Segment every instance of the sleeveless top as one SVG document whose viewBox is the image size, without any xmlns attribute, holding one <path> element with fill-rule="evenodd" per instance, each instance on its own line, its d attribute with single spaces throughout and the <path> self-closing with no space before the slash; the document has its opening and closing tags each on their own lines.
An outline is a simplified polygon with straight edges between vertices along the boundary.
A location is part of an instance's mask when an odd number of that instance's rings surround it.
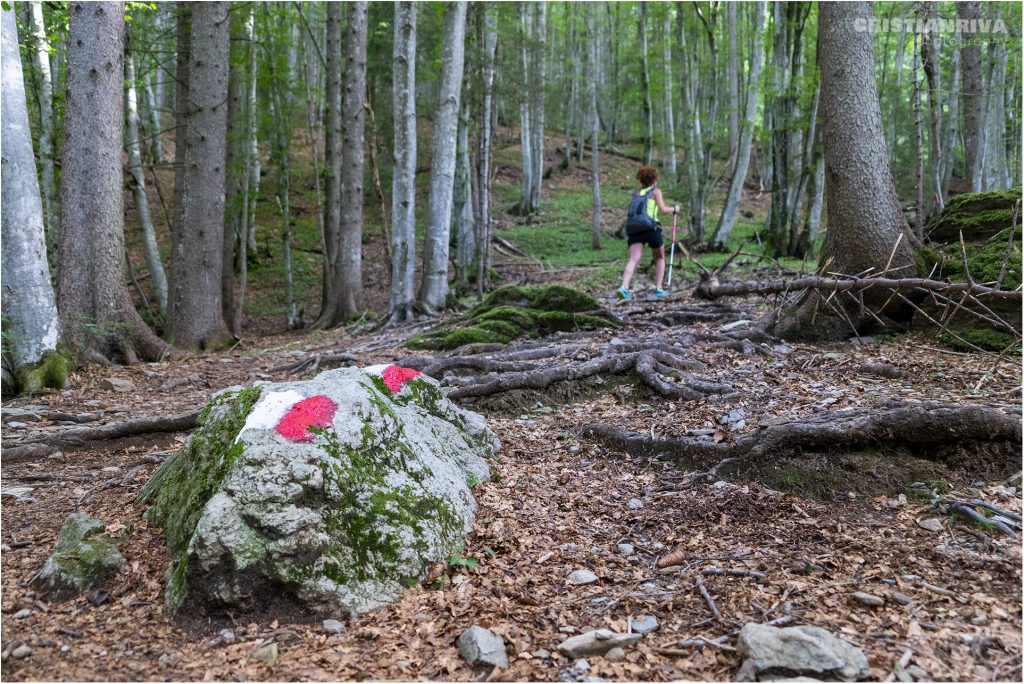
<svg viewBox="0 0 1024 684">
<path fill-rule="evenodd" d="M 658 222 L 658 212 L 657 203 L 651 196 L 647 201 L 646 213 L 654 220 Z M 651 190 L 653 186 L 649 186 L 638 191 L 642 195 Z"/>
</svg>

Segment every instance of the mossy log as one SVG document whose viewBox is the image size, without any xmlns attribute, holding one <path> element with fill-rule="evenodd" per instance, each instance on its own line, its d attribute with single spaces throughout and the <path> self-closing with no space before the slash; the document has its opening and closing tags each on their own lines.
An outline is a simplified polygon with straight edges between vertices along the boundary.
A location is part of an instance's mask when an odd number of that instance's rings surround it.
<svg viewBox="0 0 1024 684">
<path fill-rule="evenodd" d="M 950 198 L 943 209 L 926 224 L 924 232 L 927 238 L 933 242 L 946 243 L 958 242 L 961 232 L 965 241 L 985 240 L 1006 229 L 1010 228 L 1013 222 L 1014 207 L 1021 202 L 1022 192 L 1021 186 L 1013 189 L 977 193 L 964 193 Z M 1016 223 L 1021 223 L 1019 214 Z"/>
<path fill-rule="evenodd" d="M 505 344 L 521 337 L 602 328 L 617 325 L 615 318 L 601 307 L 598 301 L 587 293 L 561 285 L 506 286 L 493 291 L 479 304 L 463 316 L 428 333 L 410 338 L 405 345 L 412 349 L 448 350 L 470 344 Z"/>
</svg>

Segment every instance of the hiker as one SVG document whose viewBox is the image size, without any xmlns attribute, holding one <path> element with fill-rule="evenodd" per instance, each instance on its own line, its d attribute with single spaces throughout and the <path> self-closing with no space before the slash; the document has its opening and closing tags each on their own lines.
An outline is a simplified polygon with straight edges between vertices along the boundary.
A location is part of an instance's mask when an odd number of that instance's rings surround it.
<svg viewBox="0 0 1024 684">
<path fill-rule="evenodd" d="M 641 258 L 644 245 L 649 245 L 652 249 L 655 265 L 655 297 L 664 297 L 667 293 L 662 287 L 665 268 L 664 239 L 658 217 L 658 211 L 674 214 L 678 213 L 678 205 L 667 206 L 664 202 L 661 190 L 657 188 L 658 173 L 656 169 L 646 166 L 641 166 L 636 176 L 642 188 L 634 194 L 626 227 L 629 254 L 623 275 L 621 287 L 616 291 L 616 296 L 625 301 L 631 300 L 633 295 L 629 289 L 629 285 L 637 265 Z"/>
</svg>

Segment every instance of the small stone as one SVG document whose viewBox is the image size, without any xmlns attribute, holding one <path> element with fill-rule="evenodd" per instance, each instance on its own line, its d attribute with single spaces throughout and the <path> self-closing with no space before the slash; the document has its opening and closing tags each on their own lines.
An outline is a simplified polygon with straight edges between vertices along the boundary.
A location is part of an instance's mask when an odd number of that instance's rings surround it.
<svg viewBox="0 0 1024 684">
<path fill-rule="evenodd" d="M 100 472 L 109 473 L 116 473 L 121 472 L 121 468 L 117 466 L 110 466 L 101 468 Z"/>
<path fill-rule="evenodd" d="M 884 605 L 885 601 L 884 598 L 880 597 L 864 592 L 855 592 L 850 595 L 852 599 L 862 604 L 869 606 L 876 607 Z"/>
<path fill-rule="evenodd" d="M 66 644 L 62 644 L 59 649 L 61 653 L 66 653 L 70 651 L 70 646 Z"/>
<path fill-rule="evenodd" d="M 394 661 L 393 665 L 401 669 L 407 668 L 412 666 L 412 661 L 405 659 Z"/>
<path fill-rule="evenodd" d="M 551 655 L 550 651 L 543 649 L 539 649 L 531 653 L 533 656 L 539 659 L 549 658 Z"/>
<path fill-rule="evenodd" d="M 343 630 L 343 625 L 340 621 L 333 619 L 325 619 L 322 624 L 324 632 L 328 634 L 340 634 Z"/>
<path fill-rule="evenodd" d="M 566 552 L 575 552 L 579 550 L 580 546 L 574 543 L 567 543 L 559 545 L 557 548 L 561 551 Z"/>
<path fill-rule="evenodd" d="M 607 597 L 599 596 L 590 600 L 591 605 L 602 605 L 608 601 Z"/>
<path fill-rule="evenodd" d="M 474 625 L 465 631 L 457 640 L 460 655 L 474 668 L 505 668 L 509 666 L 504 640 L 499 636 L 484 628 Z"/>
<path fill-rule="evenodd" d="M 633 564 L 637 564 L 641 561 L 640 560 L 639 556 L 635 555 L 629 555 L 626 560 L 631 563 Z"/>
<path fill-rule="evenodd" d="M 103 380 L 100 385 L 101 389 L 118 392 L 127 392 L 134 391 L 136 388 L 132 381 L 124 378 L 108 378 Z"/>
<path fill-rule="evenodd" d="M 971 619 L 971 623 L 976 626 L 982 626 L 988 623 L 988 617 L 983 614 L 979 614 Z"/>
<path fill-rule="evenodd" d="M 20 610 L 13 614 L 13 619 L 20 619 L 28 617 L 32 614 L 32 610 L 28 609 L 29 608 L 25 608 Z"/>
<path fill-rule="evenodd" d="M 721 331 L 726 333 L 738 330 L 745 330 L 749 328 L 751 324 L 751 320 L 742 319 L 724 325 L 720 327 Z"/>
<path fill-rule="evenodd" d="M 614 346 L 622 346 L 626 344 L 625 341 L 618 337 L 614 337 L 609 341 L 609 345 Z"/>
<path fill-rule="evenodd" d="M 933 532 L 939 532 L 942 528 L 942 522 L 936 518 L 927 518 L 917 522 L 920 528 Z"/>
<path fill-rule="evenodd" d="M 917 681 L 930 681 L 930 675 L 923 669 L 916 665 L 910 665 L 904 669 L 905 672 L 913 677 Z"/>
<path fill-rule="evenodd" d="M 631 498 L 627 503 L 627 507 L 631 510 L 639 510 L 644 508 L 645 506 L 644 502 L 640 499 L 636 498 Z"/>
<path fill-rule="evenodd" d="M 11 429 L 23 429 L 28 427 L 27 423 L 22 422 L 18 421 L 11 421 L 7 423 L 7 427 Z"/>
<path fill-rule="evenodd" d="M 582 569 L 572 572 L 567 578 L 569 583 L 577 585 L 585 585 L 594 583 L 599 580 L 598 576 L 589 570 Z"/>
<path fill-rule="evenodd" d="M 897 603 L 901 605 L 907 605 L 911 603 L 912 599 L 904 593 L 897 591 L 891 591 L 889 594 L 892 599 Z"/>
<path fill-rule="evenodd" d="M 27 657 L 33 653 L 33 649 L 27 645 L 23 644 L 17 647 L 12 651 L 11 655 L 16 659 L 22 659 Z"/>
<path fill-rule="evenodd" d="M 993 611 L 993 615 L 998 618 L 1003 619 L 1009 619 L 1009 613 L 1005 610 L 1001 608 L 994 608 Z"/>
<path fill-rule="evenodd" d="M 626 543 L 621 543 L 616 546 L 618 550 L 621 554 L 629 556 L 633 554 L 635 550 L 634 546 L 630 544 Z"/>
<path fill-rule="evenodd" d="M 625 659 L 625 651 L 621 648 L 617 647 L 610 650 L 605 656 L 608 660 L 617 661 Z"/>
<path fill-rule="evenodd" d="M 158 659 L 158 665 L 162 668 L 170 668 L 179 664 L 181 660 L 180 654 L 175 653 L 163 653 Z"/>
<path fill-rule="evenodd" d="M 558 647 L 559 652 L 567 657 L 572 658 L 593 655 L 603 655 L 613 648 L 629 646 L 642 638 L 641 634 L 621 634 L 605 629 L 599 629 L 565 639 Z"/>
<path fill-rule="evenodd" d="M 258 648 L 251 652 L 250 657 L 252 659 L 270 666 L 276 665 L 278 657 L 278 649 L 276 641 Z"/>
<path fill-rule="evenodd" d="M 573 634 L 578 631 L 577 626 L 567 625 L 558 628 L 558 632 L 566 634 Z"/>
<path fill-rule="evenodd" d="M 646 615 L 639 619 L 632 622 L 632 632 L 639 634 L 646 634 L 657 629 L 659 625 L 658 620 L 652 615 Z"/>
<path fill-rule="evenodd" d="M 916 581 L 922 579 L 921 575 L 913 574 L 903 574 L 900 578 L 906 581 Z"/>
<path fill-rule="evenodd" d="M 590 668 L 590 664 L 585 659 L 581 658 L 575 662 L 574 666 L 576 670 L 582 671 L 586 670 Z"/>
<path fill-rule="evenodd" d="M 228 629 L 224 629 L 219 632 L 219 637 L 223 642 L 228 644 L 233 643 L 236 639 L 236 635 L 232 630 Z"/>
</svg>

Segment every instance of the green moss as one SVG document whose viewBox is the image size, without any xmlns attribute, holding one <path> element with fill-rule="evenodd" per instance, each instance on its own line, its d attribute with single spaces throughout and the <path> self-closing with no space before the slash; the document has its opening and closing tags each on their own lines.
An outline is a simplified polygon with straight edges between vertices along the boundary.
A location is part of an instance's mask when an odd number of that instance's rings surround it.
<svg viewBox="0 0 1024 684">
<path fill-rule="evenodd" d="M 1006 239 L 999 240 L 995 238 L 981 243 L 967 243 L 965 246 L 971 278 L 978 283 L 996 283 L 1005 258 L 1007 264 L 1001 286 L 1002 289 L 1014 289 L 1020 286 L 1022 279 L 1022 264 L 1021 243 L 1018 238 L 1011 246 L 1008 259 Z M 941 275 L 960 281 L 965 280 L 961 247 L 957 244 L 942 248 L 945 256 Z"/>
<path fill-rule="evenodd" d="M 1021 187 L 1011 189 L 977 193 L 963 193 L 950 198 L 942 211 L 930 220 L 925 228 L 925 232 L 931 239 L 951 243 L 957 243 L 961 232 L 967 240 L 984 239 L 1010 227 L 1013 221 L 1013 205 L 1021 200 Z"/>
<path fill-rule="evenodd" d="M 119 553 L 117 541 L 105 533 L 104 522 L 78 511 L 68 517 L 59 534 L 52 554 L 43 568 L 32 580 L 32 584 L 44 591 L 52 592 L 57 599 L 66 599 L 85 589 L 100 586 L 112 577 L 124 564 L 126 559 Z"/>
<path fill-rule="evenodd" d="M 69 374 L 70 358 L 68 354 L 58 351 L 49 351 L 44 353 L 39 362 L 19 367 L 17 374 L 20 391 L 24 393 L 39 393 L 48 388 L 63 389 L 65 385 Z"/>
<path fill-rule="evenodd" d="M 222 394 L 209 403 L 200 414 L 200 427 L 191 437 L 186 445 L 163 463 L 140 492 L 139 501 L 153 503 L 146 515 L 148 520 L 164 528 L 170 552 L 174 555 L 184 554 L 206 503 L 218 489 L 245 447 L 235 440 L 253 406 L 260 397 L 261 387 L 251 387 L 240 391 Z"/>
<path fill-rule="evenodd" d="M 1009 333 L 982 328 L 958 332 L 959 339 L 947 333 L 942 336 L 942 341 L 958 351 L 975 351 L 963 342 L 965 341 L 975 346 L 989 351 L 1000 352 L 1008 348 L 1018 340 Z"/>
</svg>

